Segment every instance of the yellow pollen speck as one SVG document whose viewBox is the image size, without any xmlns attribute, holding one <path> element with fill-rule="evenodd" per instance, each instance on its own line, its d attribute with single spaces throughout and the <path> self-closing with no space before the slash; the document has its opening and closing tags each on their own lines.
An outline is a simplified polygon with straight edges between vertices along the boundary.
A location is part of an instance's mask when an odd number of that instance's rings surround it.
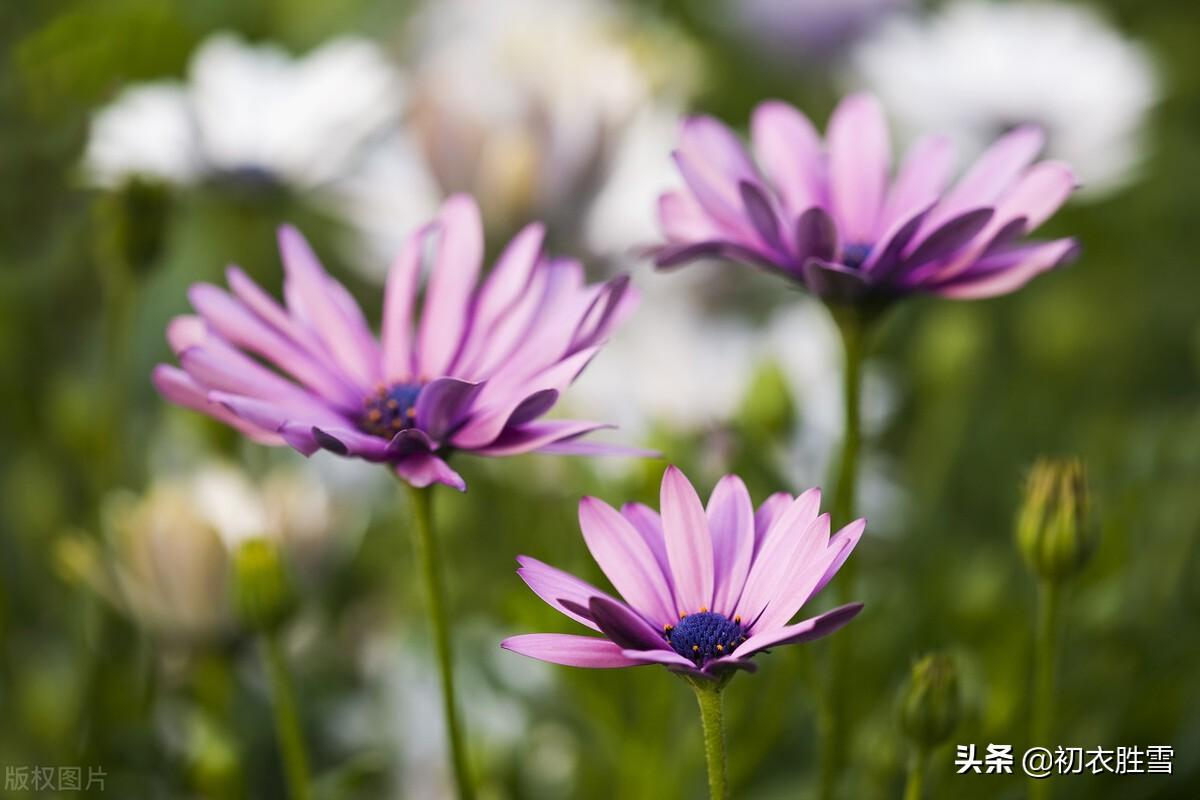
<svg viewBox="0 0 1200 800">
<path fill-rule="evenodd" d="M 735 615 L 733 619 L 734 623 L 740 624 L 742 619 L 740 615 Z"/>
<path fill-rule="evenodd" d="M 399 403 L 396 399 L 392 398 L 387 400 L 386 404 L 388 408 L 394 411 L 399 408 Z"/>
<path fill-rule="evenodd" d="M 716 651 L 718 652 L 722 652 L 724 651 L 724 647 L 723 645 L 718 643 L 715 647 Z"/>
<path fill-rule="evenodd" d="M 402 429 L 403 425 L 402 420 L 398 419 L 393 419 L 390 424 L 391 429 L 398 431 Z"/>
<path fill-rule="evenodd" d="M 406 416 L 410 419 L 414 419 L 416 415 L 415 407 L 410 406 L 406 411 Z"/>
<path fill-rule="evenodd" d="M 700 613 L 707 613 L 709 608 L 705 606 L 701 606 L 699 610 Z"/>
<path fill-rule="evenodd" d="M 698 652 L 699 650 L 699 645 L 693 645 L 693 652 Z"/>
<path fill-rule="evenodd" d="M 665 633 L 669 633 L 674 630 L 674 626 L 667 624 L 663 626 L 663 628 Z"/>
<path fill-rule="evenodd" d="M 381 420 L 382 416 L 382 412 L 378 409 L 371 409 L 368 413 L 368 417 L 369 421 L 373 423 L 377 423 Z"/>
<path fill-rule="evenodd" d="M 681 620 L 686 618 L 687 615 L 686 612 L 679 612 L 679 617 Z"/>
</svg>

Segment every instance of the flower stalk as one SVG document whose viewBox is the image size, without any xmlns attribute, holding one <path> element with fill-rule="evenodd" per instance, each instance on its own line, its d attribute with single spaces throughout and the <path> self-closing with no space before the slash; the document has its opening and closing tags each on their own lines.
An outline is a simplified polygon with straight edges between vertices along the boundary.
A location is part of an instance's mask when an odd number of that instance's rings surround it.
<svg viewBox="0 0 1200 800">
<path fill-rule="evenodd" d="M 308 758 L 303 738 L 294 690 L 278 630 L 262 631 L 261 640 L 264 661 L 271 686 L 275 727 L 290 794 L 291 800 L 312 800 L 313 796 Z"/>
<path fill-rule="evenodd" d="M 725 681 L 713 681 L 701 679 L 687 679 L 694 691 L 699 706 L 711 800 L 728 800 L 729 794 L 727 761 L 722 696 Z"/>
<path fill-rule="evenodd" d="M 417 488 L 407 484 L 413 518 L 414 541 L 418 563 L 424 579 L 427 608 L 438 662 L 443 701 L 443 714 L 459 798 L 463 800 L 471 800 L 474 796 L 464 742 L 464 730 L 458 714 L 453 671 L 453 657 L 446 608 L 444 579 L 432 519 L 432 493 L 430 488 Z"/>
<path fill-rule="evenodd" d="M 919 800 L 923 797 L 926 766 L 928 759 L 928 752 L 922 748 L 918 748 L 911 753 L 908 764 L 908 771 L 904 795 L 904 800 Z"/>
<path fill-rule="evenodd" d="M 1044 579 L 1039 582 L 1035 658 L 1034 687 L 1031 731 L 1032 745 L 1046 747 L 1050 746 L 1053 729 L 1055 702 L 1056 664 L 1061 598 L 1061 588 L 1057 582 L 1051 579 Z M 1033 780 L 1030 785 L 1030 800 L 1050 800 L 1052 782 L 1048 780 Z"/>
</svg>

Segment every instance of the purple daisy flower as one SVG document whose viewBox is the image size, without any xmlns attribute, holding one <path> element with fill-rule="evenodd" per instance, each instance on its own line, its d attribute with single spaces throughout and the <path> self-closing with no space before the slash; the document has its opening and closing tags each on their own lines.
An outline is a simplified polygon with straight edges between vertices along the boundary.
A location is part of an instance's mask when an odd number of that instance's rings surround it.
<svg viewBox="0 0 1200 800">
<path fill-rule="evenodd" d="M 1078 185 L 1071 167 L 1059 161 L 1034 162 L 1045 141 L 1040 129 L 1023 125 L 1002 136 L 948 189 L 955 156 L 949 138 L 932 135 L 917 141 L 891 179 L 889 133 L 880 103 L 867 93 L 847 96 L 833 112 L 824 141 L 803 113 L 781 101 L 760 103 L 751 119 L 752 160 L 737 137 L 723 124 L 708 116 L 685 120 L 674 157 L 687 188 L 660 196 L 659 219 L 667 243 L 655 249 L 658 266 L 678 265 L 700 257 L 719 256 L 763 267 L 800 283 L 816 295 L 833 302 L 881 301 L 916 292 L 966 299 L 988 297 L 1014 291 L 1039 273 L 1072 260 L 1080 249 L 1073 238 L 1033 242 L 1024 238 L 1055 212 Z"/>
<path fill-rule="evenodd" d="M 298 230 L 284 226 L 279 233 L 286 307 L 278 303 L 235 266 L 226 272 L 231 293 L 211 284 L 194 284 L 188 294 L 196 314 L 175 318 L 166 335 L 182 366 L 159 365 L 152 376 L 157 389 L 171 402 L 206 413 L 266 445 L 289 445 L 307 456 L 320 449 L 391 465 L 399 476 L 417 488 L 440 482 L 464 491 L 464 481 L 444 460 L 454 450 L 498 457 L 531 451 L 580 454 L 631 453 L 635 451 L 577 439 L 605 425 L 593 422 L 540 419 L 600 348 L 609 334 L 632 311 L 637 297 L 624 276 L 603 284 L 586 284 L 579 262 L 543 256 L 543 226 L 531 223 L 510 242 L 487 277 L 478 286 L 483 256 L 482 223 L 474 200 L 461 195 L 448 198 L 435 220 L 412 233 L 390 270 L 385 289 L 381 337 L 376 339 L 349 291 L 327 274 Z M 426 249 L 434 252 L 421 315 L 417 315 L 418 286 Z"/>
<path fill-rule="evenodd" d="M 589 550 L 623 601 L 573 576 L 527 556 L 520 556 L 518 574 L 543 601 L 603 636 L 556 634 L 518 635 L 503 641 L 503 648 L 550 663 L 603 669 L 659 663 L 687 676 L 718 680 L 736 669 L 755 670 L 750 657 L 770 647 L 813 640 L 839 629 L 862 609 L 861 603 L 849 604 L 791 625 L 789 620 L 835 575 L 862 535 L 866 520 L 856 520 L 830 538 L 830 515 L 819 513 L 820 491 L 812 488 L 795 498 L 783 492 L 771 496 L 755 511 L 742 479 L 728 474 L 716 484 L 706 508 L 683 473 L 672 465 L 662 477 L 661 514 L 641 504 L 626 504 L 619 512 L 596 498 L 586 497 L 580 503 L 580 526 Z"/>
</svg>

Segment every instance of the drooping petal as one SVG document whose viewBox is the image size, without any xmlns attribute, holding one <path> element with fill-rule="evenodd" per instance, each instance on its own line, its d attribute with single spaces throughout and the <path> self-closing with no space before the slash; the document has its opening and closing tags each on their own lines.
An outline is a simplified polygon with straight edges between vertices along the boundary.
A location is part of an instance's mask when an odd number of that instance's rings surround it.
<svg viewBox="0 0 1200 800">
<path fill-rule="evenodd" d="M 706 512 L 712 539 L 714 566 L 714 593 L 712 609 L 718 613 L 731 614 L 742 591 L 750 565 L 754 547 L 754 508 L 748 491 L 743 481 L 737 475 L 726 475 L 718 482 L 710 497 Z"/>
<path fill-rule="evenodd" d="M 675 606 L 666 581 L 662 576 L 653 555 L 638 532 L 616 511 L 603 502 L 591 497 L 581 499 L 579 510 L 579 523 L 585 542 L 595 561 L 618 592 L 632 607 L 656 625 L 663 625 L 676 620 Z"/>
<path fill-rule="evenodd" d="M 454 195 L 443 204 L 439 217 L 441 233 L 434 265 L 430 276 L 419 328 L 417 365 L 418 377 L 426 379 L 444 375 L 459 350 L 468 321 L 468 303 L 482 265 L 483 249 L 483 229 L 478 207 L 468 195 Z"/>
<path fill-rule="evenodd" d="M 736 658 L 743 658 L 772 647 L 814 640 L 832 633 L 847 623 L 861 611 L 863 606 L 861 603 L 852 603 L 834 609 L 818 616 L 793 625 L 764 632 L 750 637 L 737 648 L 732 655 Z"/>
<path fill-rule="evenodd" d="M 881 214 L 890 161 L 890 146 L 887 126 L 881 106 L 875 98 L 865 93 L 849 95 L 838 105 L 830 119 L 827 133 L 830 167 L 831 207 L 845 241 L 859 244 L 868 244 L 874 241 Z"/>
<path fill-rule="evenodd" d="M 511 637 L 502 641 L 500 646 L 504 649 L 539 660 L 560 665 L 589 668 L 615 668 L 641 665 L 646 662 L 633 659 L 622 654 L 621 648 L 606 638 L 565 634 L 526 634 Z"/>
<path fill-rule="evenodd" d="M 714 238 L 719 233 L 703 209 L 689 192 L 681 191 L 664 193 L 658 200 L 658 216 L 659 224 L 667 241 L 681 241 L 690 242 Z"/>
<path fill-rule="evenodd" d="M 578 613 L 565 606 L 562 601 L 566 600 L 585 608 L 593 597 L 610 597 L 607 593 L 572 575 L 528 556 L 518 556 L 517 560 L 521 567 L 516 571 L 522 579 L 541 599 L 567 616 L 599 632 L 601 628 L 592 620 L 590 613 L 586 616 Z"/>
<path fill-rule="evenodd" d="M 466 485 L 462 477 L 440 458 L 432 454 L 418 454 L 403 458 L 395 463 L 394 469 L 399 476 L 416 488 L 423 488 L 435 483 L 441 483 L 456 489 L 461 492 L 466 492 Z"/>
<path fill-rule="evenodd" d="M 672 465 L 667 468 L 661 484 L 660 504 L 666 549 L 675 589 L 676 611 L 683 613 L 692 613 L 712 607 L 714 579 L 713 544 L 703 506 L 694 488 L 680 470 Z"/>
</svg>

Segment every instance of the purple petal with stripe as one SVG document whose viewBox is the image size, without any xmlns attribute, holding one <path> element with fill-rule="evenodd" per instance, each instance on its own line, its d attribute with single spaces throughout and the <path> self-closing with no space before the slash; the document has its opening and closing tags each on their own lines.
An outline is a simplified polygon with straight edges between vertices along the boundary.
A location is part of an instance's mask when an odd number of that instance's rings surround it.
<svg viewBox="0 0 1200 800">
<path fill-rule="evenodd" d="M 590 611 L 585 615 L 567 607 L 563 601 L 568 601 L 587 610 L 592 597 L 603 597 L 611 599 L 608 594 L 586 582 L 564 571 L 555 568 L 529 556 L 518 556 L 517 560 L 521 567 L 516 571 L 522 579 L 541 599 L 567 616 L 599 632 L 599 627 L 592 618 Z"/>
<path fill-rule="evenodd" d="M 677 616 L 673 600 L 652 553 L 638 532 L 619 513 L 603 502 L 591 497 L 584 497 L 579 504 L 579 523 L 585 542 L 594 559 L 621 597 L 637 611 L 657 626 L 674 622 Z"/>
<path fill-rule="evenodd" d="M 741 644 L 732 655 L 736 658 L 743 658 L 772 647 L 809 641 L 831 634 L 854 618 L 862 609 L 862 603 L 852 603 L 834 609 L 821 615 L 796 624 L 754 635 Z"/>
<path fill-rule="evenodd" d="M 701 502 L 692 485 L 678 468 L 672 465 L 665 470 L 660 493 L 660 505 L 666 550 L 679 606 L 677 612 L 692 613 L 712 607 L 714 580 L 713 545 L 707 519 Z"/>
</svg>

